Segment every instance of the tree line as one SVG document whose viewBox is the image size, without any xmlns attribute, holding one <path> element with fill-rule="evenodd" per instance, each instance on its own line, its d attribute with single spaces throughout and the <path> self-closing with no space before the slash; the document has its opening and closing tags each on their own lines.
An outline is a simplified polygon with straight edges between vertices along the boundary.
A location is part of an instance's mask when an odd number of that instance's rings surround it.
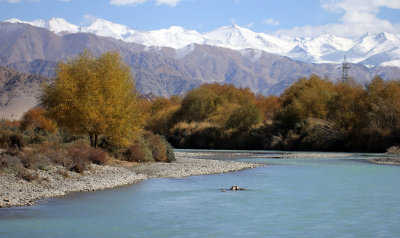
<svg viewBox="0 0 400 238">
<path fill-rule="evenodd" d="M 61 140 L 68 143 L 76 138 L 82 138 L 85 134 L 91 148 L 100 147 L 116 156 L 136 161 L 169 161 L 174 158 L 169 143 L 176 148 L 231 149 L 315 150 L 328 151 L 371 151 L 382 152 L 391 146 L 400 144 L 400 80 L 385 81 L 377 76 L 366 85 L 359 84 L 352 80 L 341 82 L 333 82 L 315 75 L 298 79 L 279 96 L 270 96 L 256 95 L 248 88 L 238 88 L 229 84 L 204 84 L 182 96 L 160 97 L 153 99 L 142 98 L 136 91 L 135 83 L 129 68 L 118 53 L 108 52 L 97 57 L 87 50 L 75 58 L 59 63 L 53 83 L 44 87 L 40 98 L 41 106 L 26 113 L 18 127 L 33 144 L 40 139 L 41 134 L 28 132 L 47 132 L 43 134 L 57 134 Z M 11 134 L 7 132 L 0 139 L 0 143 L 7 145 L 12 144 Z"/>
<path fill-rule="evenodd" d="M 191 91 L 185 97 L 158 98 L 152 101 L 143 102 L 143 111 L 147 119 L 146 128 L 156 133 L 164 135 L 176 148 L 238 149 L 268 149 L 293 150 L 350 151 L 359 151 L 380 152 L 385 151 L 388 147 L 400 144 L 400 80 L 385 81 L 377 75 L 372 81 L 365 85 L 359 84 L 352 80 L 335 83 L 326 78 L 315 75 L 309 77 L 299 79 L 289 87 L 279 96 L 268 96 L 256 95 L 247 88 L 239 89 L 231 85 L 205 84 Z"/>
</svg>

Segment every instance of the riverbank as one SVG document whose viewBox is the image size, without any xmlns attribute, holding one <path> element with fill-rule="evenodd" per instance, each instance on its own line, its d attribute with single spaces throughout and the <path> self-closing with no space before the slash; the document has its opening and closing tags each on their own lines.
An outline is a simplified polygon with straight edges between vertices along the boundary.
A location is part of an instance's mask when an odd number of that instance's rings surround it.
<svg viewBox="0 0 400 238">
<path fill-rule="evenodd" d="M 180 152 L 175 152 L 176 161 L 172 163 L 149 163 L 134 165 L 118 164 L 101 166 L 93 164 L 91 170 L 81 174 L 65 170 L 59 166 L 52 166 L 46 170 L 31 171 L 31 175 L 34 179 L 28 182 L 16 173 L 4 173 L 0 174 L 0 207 L 35 205 L 38 199 L 62 196 L 74 192 L 92 191 L 112 188 L 135 183 L 148 178 L 158 178 L 162 177 L 171 178 L 176 178 L 197 175 L 202 175 L 223 173 L 258 167 L 264 165 L 249 163 L 204 159 L 195 159 L 196 155 L 192 153 Z"/>
<path fill-rule="evenodd" d="M 207 152 L 208 157 L 204 157 L 205 153 L 183 152 L 175 152 L 176 161 L 172 163 L 151 163 L 141 164 L 130 167 L 130 169 L 134 171 L 138 174 L 144 174 L 148 176 L 148 178 L 177 178 L 198 175 L 217 174 L 230 172 L 264 166 L 264 164 L 258 164 L 241 162 L 218 160 L 210 159 L 212 152 Z M 224 158 L 220 153 L 214 153 L 214 158 Z"/>
<path fill-rule="evenodd" d="M 388 158 L 371 159 L 366 160 L 371 163 L 387 165 L 400 165 L 400 158 L 394 158 L 386 157 Z"/>
</svg>

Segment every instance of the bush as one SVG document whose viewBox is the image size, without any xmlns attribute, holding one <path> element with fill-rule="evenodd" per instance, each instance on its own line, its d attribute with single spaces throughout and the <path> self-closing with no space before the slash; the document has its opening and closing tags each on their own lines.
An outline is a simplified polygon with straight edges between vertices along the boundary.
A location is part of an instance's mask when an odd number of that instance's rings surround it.
<svg viewBox="0 0 400 238">
<path fill-rule="evenodd" d="M 34 181 L 32 180 L 37 180 L 39 177 L 36 173 L 27 169 L 24 169 L 20 170 L 17 174 L 17 176 L 29 182 Z"/>
<path fill-rule="evenodd" d="M 20 154 L 22 164 L 23 164 L 25 168 L 43 168 L 46 166 L 43 164 L 47 164 L 47 160 L 36 151 L 32 150 L 26 150 L 25 152 Z"/>
<path fill-rule="evenodd" d="M 69 143 L 76 142 L 76 141 L 85 139 L 87 137 L 80 135 L 74 135 L 64 131 L 63 131 L 59 134 L 61 134 L 62 142 L 65 143 Z"/>
<path fill-rule="evenodd" d="M 5 154 L 0 157 L 0 170 L 3 171 L 12 172 L 16 172 L 24 168 L 19 157 L 7 155 Z"/>
<path fill-rule="evenodd" d="M 113 155 L 114 157 L 118 158 L 122 158 L 123 156 L 122 150 L 121 146 L 118 145 L 114 143 L 108 138 L 101 138 L 100 140 L 99 147 L 103 149 Z"/>
<path fill-rule="evenodd" d="M 0 148 L 15 148 L 21 151 L 26 144 L 25 140 L 23 138 L 21 133 L 16 133 L 5 131 L 1 131 L 0 134 Z"/>
<path fill-rule="evenodd" d="M 166 149 L 166 156 L 167 158 L 165 162 L 170 163 L 174 161 L 176 161 L 176 159 L 174 153 L 173 148 L 169 142 L 164 138 L 162 138 Z"/>
<path fill-rule="evenodd" d="M 24 114 L 21 121 L 21 125 L 20 125 L 22 130 L 26 130 L 30 129 L 33 130 L 40 129 L 46 131 L 52 132 L 56 132 L 57 131 L 57 127 L 54 121 L 46 117 L 46 111 L 42 108 L 37 107 L 30 110 Z"/>
<path fill-rule="evenodd" d="M 90 148 L 88 155 L 88 160 L 93 163 L 96 164 L 100 165 L 104 165 L 108 163 L 107 153 L 101 149 L 99 148 Z"/>
<path fill-rule="evenodd" d="M 127 161 L 134 162 L 153 162 L 154 160 L 152 156 L 152 152 L 145 140 L 142 138 L 138 138 L 137 141 L 127 148 L 127 149 L 124 153 L 124 155 Z"/>
<path fill-rule="evenodd" d="M 161 136 L 154 134 L 150 132 L 145 132 L 144 135 L 143 134 L 145 140 L 147 141 L 152 154 L 153 159 L 156 161 L 161 162 L 165 162 L 167 159 L 167 155 L 165 143 L 163 141 Z"/>
<path fill-rule="evenodd" d="M 67 155 L 71 158 L 72 162 L 72 164 L 70 168 L 69 169 L 78 173 L 82 173 L 87 170 L 89 170 L 90 166 L 89 156 L 90 148 L 88 145 L 81 143 L 77 143 L 72 145 L 67 149 Z"/>
</svg>

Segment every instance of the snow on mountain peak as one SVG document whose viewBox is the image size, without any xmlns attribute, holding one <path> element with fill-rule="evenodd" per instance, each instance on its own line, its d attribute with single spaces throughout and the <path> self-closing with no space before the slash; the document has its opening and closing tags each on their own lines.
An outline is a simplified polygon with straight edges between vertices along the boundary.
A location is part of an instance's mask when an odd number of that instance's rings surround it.
<svg viewBox="0 0 400 238">
<path fill-rule="evenodd" d="M 51 18 L 50 20 L 46 20 L 40 19 L 32 21 L 33 22 L 23 21 L 15 18 L 11 18 L 13 19 L 7 20 L 4 22 L 17 23 L 23 23 L 42 28 L 45 28 L 57 34 L 60 34 L 65 32 L 74 33 L 78 32 L 79 30 L 79 26 L 77 26 L 66 21 L 65 19 L 61 18 Z"/>
<path fill-rule="evenodd" d="M 96 20 L 92 22 L 89 26 L 81 28 L 81 32 L 92 33 L 101 36 L 110 37 L 122 40 L 128 37 L 137 33 L 136 31 L 124 25 L 119 24 L 115 23 L 99 18 L 96 19 Z"/>
<path fill-rule="evenodd" d="M 208 45 L 228 48 L 239 51 L 244 55 L 250 55 L 249 50 L 259 51 L 287 56 L 295 60 L 311 63 L 320 63 L 324 62 L 339 63 L 343 60 L 343 55 L 347 54 L 349 62 L 356 63 L 361 62 L 367 65 L 396 65 L 400 68 L 400 34 L 383 32 L 378 34 L 374 33 L 367 33 L 358 39 L 350 39 L 336 36 L 326 32 L 316 37 L 298 37 L 294 38 L 282 35 L 271 35 L 263 33 L 258 33 L 235 24 L 228 26 L 223 26 L 209 32 L 204 33 L 200 33 L 194 30 L 189 30 L 185 29 L 180 26 L 172 26 L 167 29 L 154 30 L 150 31 L 137 31 L 127 26 L 115 23 L 99 18 L 94 21 L 88 26 L 79 26 L 72 24 L 61 18 L 53 18 L 49 20 L 43 20 L 41 19 L 30 22 L 13 18 L 4 22 L 29 24 L 38 27 L 45 28 L 59 35 L 80 32 L 92 33 L 101 36 L 111 37 L 120 40 L 144 45 L 148 47 L 170 47 L 178 50 L 176 56 L 181 57 L 192 51 L 196 44 Z M 374 59 L 369 60 L 370 56 Z M 254 59 L 258 58 L 253 56 Z"/>
<path fill-rule="evenodd" d="M 12 18 L 7 20 L 3 21 L 5 22 L 12 23 L 27 23 L 16 18 Z"/>
</svg>

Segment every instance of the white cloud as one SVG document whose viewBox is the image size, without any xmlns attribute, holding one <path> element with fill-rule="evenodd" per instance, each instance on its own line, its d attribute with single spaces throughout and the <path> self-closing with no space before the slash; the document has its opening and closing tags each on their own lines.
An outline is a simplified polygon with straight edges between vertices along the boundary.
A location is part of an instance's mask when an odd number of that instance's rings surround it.
<svg viewBox="0 0 400 238">
<path fill-rule="evenodd" d="M 169 5 L 173 7 L 174 7 L 182 0 L 157 0 L 156 3 L 156 5 L 160 5 L 162 4 Z"/>
<path fill-rule="evenodd" d="M 24 0 L 0 0 L 0 2 L 4 2 L 3 1 L 10 3 L 19 3 L 23 1 Z M 40 2 L 40 0 L 27 0 L 27 2 Z"/>
<path fill-rule="evenodd" d="M 268 25 L 276 26 L 280 24 L 280 22 L 276 20 L 273 19 L 273 18 L 269 18 L 265 20 L 264 19 L 263 24 Z"/>
<path fill-rule="evenodd" d="M 11 3 L 18 3 L 22 1 L 23 0 L 5 0 L 6 2 Z M 3 0 L 0 0 L 1 3 Z"/>
<path fill-rule="evenodd" d="M 149 0 L 111 0 L 110 3 L 112 5 L 122 6 L 125 5 L 134 5 L 141 4 Z"/>
<path fill-rule="evenodd" d="M 135 5 L 142 4 L 152 0 L 111 0 L 110 3 L 112 5 L 122 6 L 127 5 Z M 160 5 L 164 4 L 167 5 L 174 7 L 182 0 L 155 0 L 157 6 Z"/>
<path fill-rule="evenodd" d="M 320 0 L 321 6 L 324 10 L 335 13 L 342 14 L 342 16 L 338 19 L 340 23 L 329 24 L 318 26 L 308 26 L 296 27 L 292 29 L 280 30 L 275 33 L 278 34 L 284 34 L 294 36 L 314 36 L 324 32 L 326 32 L 345 37 L 358 37 L 368 32 L 378 33 L 383 31 L 388 32 L 396 33 L 400 32 L 400 24 L 392 24 L 389 20 L 377 18 L 380 8 L 384 7 L 392 9 L 400 9 L 400 0 Z"/>
<path fill-rule="evenodd" d="M 70 2 L 70 0 L 59 0 L 57 1 L 64 2 Z"/>
<path fill-rule="evenodd" d="M 98 19 L 98 17 L 88 14 L 86 14 L 83 16 L 83 20 L 80 24 L 80 25 L 85 26 L 89 25 Z"/>
</svg>

